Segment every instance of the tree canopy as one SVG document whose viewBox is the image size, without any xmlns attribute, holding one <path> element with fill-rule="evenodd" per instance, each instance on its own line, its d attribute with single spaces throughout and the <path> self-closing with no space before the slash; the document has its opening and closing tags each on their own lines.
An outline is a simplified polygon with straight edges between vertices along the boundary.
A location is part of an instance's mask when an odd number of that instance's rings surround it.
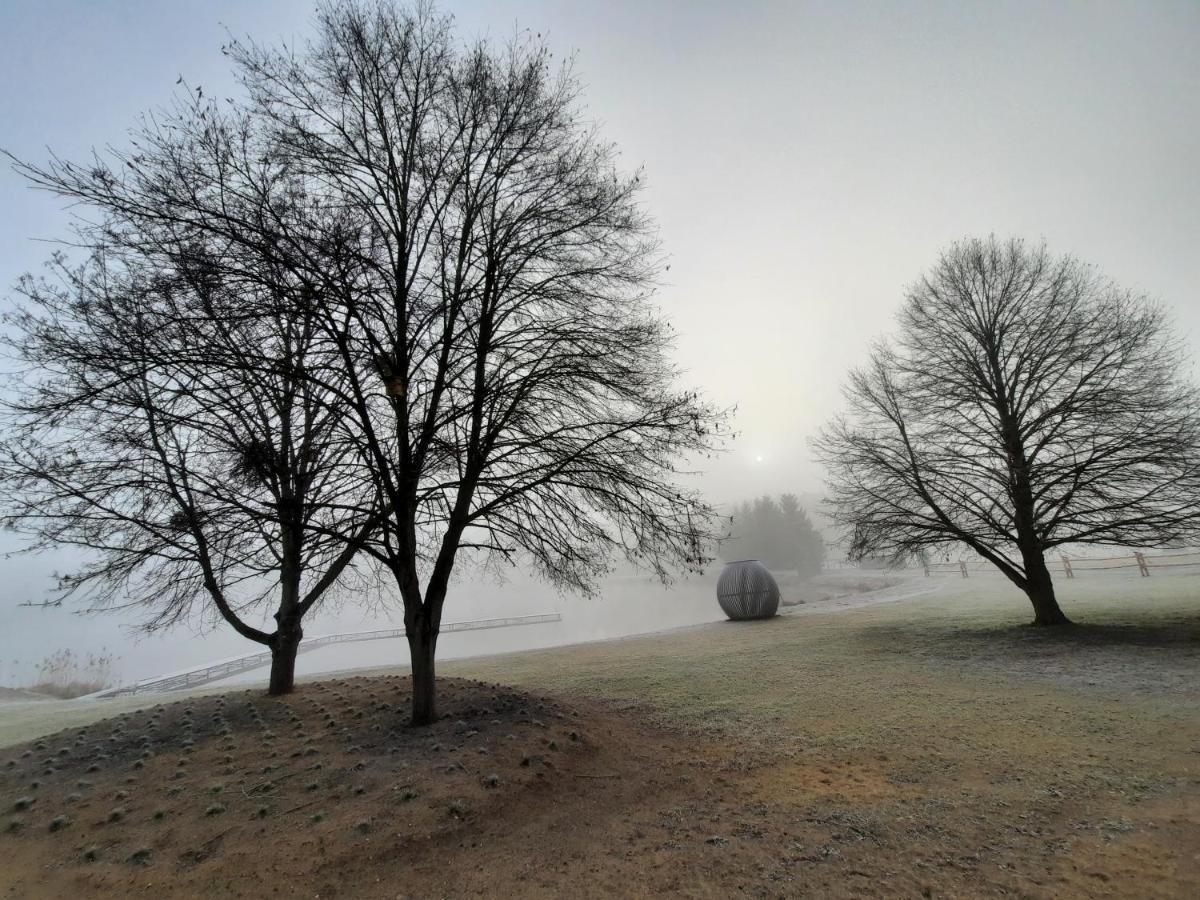
<svg viewBox="0 0 1200 900">
<path fill-rule="evenodd" d="M 794 494 L 783 494 L 777 499 L 767 495 L 739 504 L 734 510 L 728 533 L 721 543 L 721 555 L 726 560 L 754 558 L 773 570 L 795 570 L 803 577 L 810 577 L 820 573 L 825 559 L 825 541 Z"/>
<path fill-rule="evenodd" d="M 1200 399 L 1184 368 L 1184 353 L 1161 307 L 1139 294 L 1122 288 L 1072 257 L 1053 257 L 1044 246 L 987 238 L 955 243 L 907 293 L 895 338 L 877 345 L 868 364 L 852 373 L 846 391 L 850 412 L 829 425 L 816 446 L 828 470 L 834 520 L 849 531 L 851 557 L 878 555 L 899 559 L 951 545 L 966 546 L 990 562 L 1031 597 L 1037 624 L 1065 623 L 1043 556 L 1051 548 L 1072 544 L 1162 545 L 1194 535 L 1200 523 Z"/>
<path fill-rule="evenodd" d="M 320 439 L 350 481 L 327 532 L 393 582 L 403 606 L 414 678 L 413 721 L 435 719 L 434 660 L 444 601 L 459 554 L 531 564 L 545 577 L 569 589 L 589 591 L 617 554 L 662 577 L 705 563 L 715 514 L 697 491 L 682 487 L 681 466 L 714 450 L 725 414 L 679 383 L 669 355 L 673 335 L 651 300 L 662 263 L 655 227 L 641 200 L 642 175 L 618 170 L 616 151 L 585 118 L 571 66 L 555 64 L 541 39 L 522 32 L 506 43 L 456 41 L 450 19 L 431 7 L 336 0 L 318 7 L 315 39 L 301 46 L 266 46 L 238 40 L 224 48 L 245 88 L 246 100 L 222 106 L 195 96 L 146 121 L 128 149 L 81 164 L 17 165 L 35 184 L 88 207 L 103 219 L 103 238 L 171 271 L 192 247 L 201 247 L 208 278 L 237 287 L 235 306 L 253 323 L 303 322 L 305 361 L 285 368 L 331 417 Z M 17 514 L 38 529 L 48 523 L 29 502 Z M 206 349 L 211 337 L 202 327 L 181 340 Z M 254 470 L 273 456 L 258 444 Z"/>
</svg>

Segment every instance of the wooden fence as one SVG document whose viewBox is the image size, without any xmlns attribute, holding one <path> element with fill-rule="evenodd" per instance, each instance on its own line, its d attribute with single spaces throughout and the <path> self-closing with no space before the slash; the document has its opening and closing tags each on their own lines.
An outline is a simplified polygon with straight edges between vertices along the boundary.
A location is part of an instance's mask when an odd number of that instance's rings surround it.
<svg viewBox="0 0 1200 900">
<path fill-rule="evenodd" d="M 1052 574 L 1060 574 L 1069 579 L 1089 573 L 1123 569 L 1137 569 L 1139 577 L 1151 577 L 1153 570 L 1194 567 L 1200 572 L 1200 549 L 1181 549 L 1176 551 L 1150 552 L 1132 550 L 1121 555 L 1105 556 L 1083 556 L 1062 554 L 1047 556 L 1046 562 Z M 922 567 L 926 577 L 946 575 L 968 578 L 973 574 L 1001 574 L 992 564 L 980 558 L 963 560 L 926 563 Z"/>
</svg>

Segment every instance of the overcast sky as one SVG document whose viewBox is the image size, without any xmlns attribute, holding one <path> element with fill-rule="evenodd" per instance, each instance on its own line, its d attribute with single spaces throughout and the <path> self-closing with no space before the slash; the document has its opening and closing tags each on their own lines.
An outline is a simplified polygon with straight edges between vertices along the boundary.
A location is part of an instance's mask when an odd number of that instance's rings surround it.
<svg viewBox="0 0 1200 900">
<path fill-rule="evenodd" d="M 904 288 L 953 240 L 972 233 L 1045 239 L 1053 251 L 1073 253 L 1168 304 L 1193 348 L 1200 338 L 1200 3 L 858 3 L 466 0 L 442 4 L 457 15 L 463 36 L 508 34 L 519 25 L 545 34 L 558 54 L 575 53 L 590 113 L 622 150 L 625 164 L 646 169 L 646 201 L 658 219 L 672 266 L 659 301 L 679 332 L 678 358 L 690 382 L 724 404 L 737 404 L 740 438 L 706 480 L 713 498 L 724 502 L 762 491 L 821 489 L 806 441 L 839 404 L 838 387 L 848 366 L 863 359 L 870 340 L 889 331 Z M 137 113 L 167 102 L 179 76 L 217 96 L 233 90 L 220 47 L 228 31 L 265 40 L 302 38 L 309 28 L 310 4 L 293 0 L 108 1 L 6 0 L 0 6 L 0 145 L 24 158 L 42 160 L 48 147 L 73 159 L 107 143 L 120 144 Z M 13 173 L 0 169 L 0 287 L 39 267 L 50 247 L 33 239 L 64 237 L 67 214 L 57 200 L 29 191 Z M 35 589 L 45 568 L 0 558 L 0 631 L 18 595 Z"/>
</svg>

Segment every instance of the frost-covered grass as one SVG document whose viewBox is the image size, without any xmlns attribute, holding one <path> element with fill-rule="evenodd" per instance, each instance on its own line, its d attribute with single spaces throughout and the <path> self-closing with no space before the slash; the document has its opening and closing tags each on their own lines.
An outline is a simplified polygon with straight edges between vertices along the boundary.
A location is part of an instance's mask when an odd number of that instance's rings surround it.
<svg viewBox="0 0 1200 900">
<path fill-rule="evenodd" d="M 793 608 L 774 620 L 736 624 L 721 622 L 631 638 L 445 662 L 438 669 L 445 674 L 502 682 L 547 692 L 619 698 L 683 725 L 736 731 L 742 722 L 789 715 L 838 714 L 842 693 L 853 688 L 867 696 L 915 673 L 934 680 L 974 673 L 983 677 L 1011 676 L 1063 686 L 1144 691 L 1147 699 L 1188 689 L 1200 659 L 1200 575 L 1186 571 L 1143 579 L 1122 570 L 1116 575 L 1091 573 L 1056 583 L 1062 605 L 1078 626 L 1062 631 L 1025 628 L 1032 612 L 1024 596 L 1000 577 L 906 579 L 903 590 L 937 589 L 924 596 L 849 609 Z M 0 704 L 0 747 L 159 703 L 229 690 L 216 684 L 190 692 L 124 697 L 106 701 L 16 702 Z M 283 755 L 301 756 L 312 750 L 294 746 Z M 404 671 L 402 666 L 370 672 Z"/>
</svg>

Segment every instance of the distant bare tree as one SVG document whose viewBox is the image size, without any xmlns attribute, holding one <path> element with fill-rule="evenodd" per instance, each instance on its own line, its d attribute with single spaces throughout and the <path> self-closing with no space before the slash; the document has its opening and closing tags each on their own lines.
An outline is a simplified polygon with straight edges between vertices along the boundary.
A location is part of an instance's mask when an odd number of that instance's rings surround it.
<svg viewBox="0 0 1200 900">
<path fill-rule="evenodd" d="M 878 346 L 867 366 L 852 373 L 846 392 L 852 413 L 828 426 L 816 446 L 830 474 L 830 500 L 837 523 L 850 529 L 852 558 L 884 554 L 897 560 L 939 547 L 964 545 L 988 560 L 1030 597 L 1037 625 L 1066 624 L 1044 558 L 1048 549 L 1069 544 L 1163 545 L 1194 534 L 1200 523 L 1200 400 L 1183 373 L 1184 356 L 1160 307 L 1115 285 L 1072 258 L 1052 258 L 1044 248 L 992 239 L 956 243 L 908 293 L 895 342 Z"/>
<path fill-rule="evenodd" d="M 122 247 L 111 244 L 78 269 L 56 259 L 57 282 L 23 280 L 24 305 L 8 318 L 10 347 L 27 368 L 8 405 L 7 435 L 0 444 L 0 480 L 6 524 L 35 537 L 32 549 L 69 545 L 88 550 L 81 568 L 60 578 L 60 598 L 80 591 L 103 605 L 143 606 L 148 630 L 172 625 L 197 607 L 216 612 L 242 636 L 271 648 L 270 694 L 291 691 L 303 618 L 350 567 L 357 549 L 353 537 L 360 506 L 351 449 L 336 440 L 338 409 L 305 369 L 320 364 L 311 318 L 265 294 L 266 286 L 231 281 L 196 242 L 176 247 L 174 255 L 145 255 L 146 233 L 125 228 Z M 247 614 L 266 604 L 273 608 L 275 629 L 256 628 Z M 86 236 L 103 242 L 101 229 Z"/>
</svg>

